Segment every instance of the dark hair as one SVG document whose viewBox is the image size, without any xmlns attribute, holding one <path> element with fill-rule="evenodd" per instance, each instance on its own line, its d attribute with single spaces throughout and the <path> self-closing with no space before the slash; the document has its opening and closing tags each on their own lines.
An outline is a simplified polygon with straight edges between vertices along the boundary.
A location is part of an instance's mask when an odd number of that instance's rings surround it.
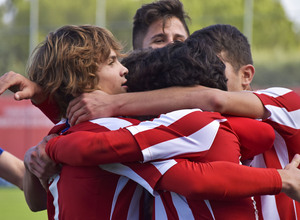
<svg viewBox="0 0 300 220">
<path fill-rule="evenodd" d="M 187 86 L 200 85 L 227 90 L 227 80 L 225 76 L 225 65 L 215 54 L 211 49 L 204 44 L 196 50 L 192 50 L 184 43 L 179 42 L 157 49 L 137 50 L 133 52 L 127 57 L 123 59 L 122 63 L 129 69 L 129 73 L 127 77 L 128 81 L 127 83 L 130 92 L 143 91 L 151 90 L 175 86 Z"/>
<path fill-rule="evenodd" d="M 133 49 L 138 49 L 142 48 L 142 43 L 150 25 L 157 20 L 162 19 L 163 21 L 163 28 L 167 19 L 171 19 L 169 18 L 175 17 L 179 19 L 183 25 L 188 35 L 189 35 L 189 30 L 187 25 L 185 19 L 190 19 L 188 15 L 184 11 L 182 3 L 178 0 L 160 0 L 148 4 L 144 4 L 142 7 L 137 10 L 134 19 L 133 26 L 132 39 Z"/>
<path fill-rule="evenodd" d="M 214 52 L 218 55 L 225 61 L 230 63 L 234 68 L 236 72 L 243 66 L 249 64 L 253 64 L 250 46 L 246 37 L 235 27 L 230 25 L 222 24 L 218 24 L 216 25 L 212 25 L 204 28 L 200 30 L 196 31 L 186 40 L 187 44 L 191 47 L 196 47 L 197 42 L 202 44 L 206 44 L 213 48 Z"/>
</svg>

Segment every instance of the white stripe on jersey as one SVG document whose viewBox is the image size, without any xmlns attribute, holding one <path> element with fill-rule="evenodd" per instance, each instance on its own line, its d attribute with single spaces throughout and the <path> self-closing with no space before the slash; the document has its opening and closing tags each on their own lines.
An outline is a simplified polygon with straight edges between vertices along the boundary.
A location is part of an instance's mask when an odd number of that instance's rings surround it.
<svg viewBox="0 0 300 220">
<path fill-rule="evenodd" d="M 261 200 L 261 204 L 262 214 L 264 218 L 264 219 L 269 220 L 276 220 L 276 219 L 280 220 L 277 208 L 275 196 L 273 195 L 262 195 L 264 196 L 260 196 Z M 267 167 L 264 160 L 263 154 L 258 154 L 260 155 L 256 155 L 251 163 L 251 166 L 256 167 L 265 168 Z"/>
<path fill-rule="evenodd" d="M 275 197 L 274 195 L 264 195 L 266 196 L 261 196 L 261 200 L 262 212 L 263 218 L 267 220 L 280 220 L 279 214 L 277 208 Z"/>
<path fill-rule="evenodd" d="M 178 163 L 175 160 L 171 159 L 167 160 L 154 162 L 151 162 L 152 166 L 153 164 L 162 175 L 167 171 L 173 166 Z"/>
<path fill-rule="evenodd" d="M 112 216 L 114 212 L 116 204 L 118 198 L 120 193 L 123 189 L 129 180 L 129 179 L 123 176 L 120 176 L 120 177 L 117 184 L 113 199 L 111 208 L 110 219 L 112 219 Z"/>
<path fill-rule="evenodd" d="M 49 191 L 50 191 L 54 199 L 53 202 L 53 206 L 55 207 L 55 211 L 54 220 L 58 220 L 59 218 L 58 219 L 59 213 L 59 206 L 58 201 L 59 197 L 57 185 L 60 178 L 60 175 L 54 175 L 54 176 L 50 178 L 54 180 L 53 181 L 50 185 L 49 187 Z"/>
<path fill-rule="evenodd" d="M 139 218 L 140 212 L 139 214 L 140 206 L 140 200 L 143 190 L 143 188 L 139 185 L 137 185 L 137 186 L 131 200 L 128 212 L 127 219 L 130 220 L 135 219 L 139 219 Z"/>
<path fill-rule="evenodd" d="M 160 196 L 158 195 L 159 196 L 155 196 L 155 208 L 154 206 L 155 214 L 155 218 L 153 219 L 162 220 L 166 220 L 168 219 L 167 216 L 165 208 Z"/>
<path fill-rule="evenodd" d="M 179 120 L 183 117 L 191 113 L 197 111 L 199 111 L 203 112 L 199 109 L 182 109 L 184 110 L 179 110 L 164 114 L 160 115 L 160 117 L 155 119 L 151 121 L 144 121 L 140 123 L 140 124 L 136 126 L 132 126 L 127 128 L 132 134 L 132 135 L 136 135 L 137 133 L 153 129 L 162 125 L 164 126 L 168 126 Z"/>
<path fill-rule="evenodd" d="M 297 201 L 293 200 L 294 213 L 295 213 L 296 220 L 298 220 L 298 216 L 297 218 L 298 214 L 297 213 L 296 202 Z"/>
<path fill-rule="evenodd" d="M 124 119 L 119 118 L 115 118 L 111 117 L 112 118 L 102 118 L 91 120 L 89 121 L 91 122 L 100 125 L 109 129 L 110 130 L 118 130 L 120 128 L 132 125 L 132 123 Z"/>
<path fill-rule="evenodd" d="M 286 88 L 280 87 L 270 87 L 272 88 L 267 88 L 269 89 L 255 91 L 255 93 L 260 94 L 264 94 L 275 98 L 286 94 L 292 91 L 292 90 Z"/>
<path fill-rule="evenodd" d="M 173 192 L 171 192 L 172 201 L 179 217 L 179 219 L 183 219 L 183 220 L 187 219 L 191 220 L 195 218 L 194 217 L 192 211 L 189 206 L 185 197 Z"/>
<path fill-rule="evenodd" d="M 101 168 L 112 173 L 125 176 L 133 180 L 141 185 L 152 194 L 154 193 L 154 192 L 153 188 L 149 185 L 147 181 L 146 181 L 142 178 L 130 168 L 122 164 L 118 163 L 113 163 L 115 164 L 109 164 L 99 165 Z"/>
<path fill-rule="evenodd" d="M 204 200 L 205 203 L 211 214 L 213 219 L 215 219 L 211 205 L 209 201 L 210 200 Z"/>
<path fill-rule="evenodd" d="M 265 106 L 271 113 L 270 119 L 275 122 L 295 129 L 300 129 L 300 120 L 295 120 L 296 118 L 300 118 L 300 109 L 293 111 L 288 111 L 284 108 L 279 107 L 277 106 L 269 105 L 265 105 Z"/>
<path fill-rule="evenodd" d="M 218 131 L 220 125 L 218 120 L 215 120 L 199 130 L 189 136 L 180 137 L 175 139 L 170 140 L 154 145 L 143 150 L 142 151 L 144 159 L 144 162 L 160 159 L 165 159 L 188 153 L 193 153 L 197 152 L 206 151 L 210 148 L 213 142 Z"/>
<path fill-rule="evenodd" d="M 147 190 L 153 195 L 157 195 L 157 194 L 152 187 L 148 182 L 129 167 L 120 163 L 115 163 L 111 164 L 107 164 L 99 165 L 101 168 L 112 173 L 114 173 L 120 175 L 125 176 L 136 182 L 142 186 Z M 166 161 L 154 162 L 152 163 L 162 175 L 169 169 L 177 163 L 175 160 L 164 160 Z"/>
<path fill-rule="evenodd" d="M 282 170 L 289 162 L 289 158 L 288 151 L 286 144 L 286 143 L 280 134 L 275 130 L 274 129 L 275 133 L 275 137 L 274 146 L 276 153 L 281 165 Z"/>
</svg>

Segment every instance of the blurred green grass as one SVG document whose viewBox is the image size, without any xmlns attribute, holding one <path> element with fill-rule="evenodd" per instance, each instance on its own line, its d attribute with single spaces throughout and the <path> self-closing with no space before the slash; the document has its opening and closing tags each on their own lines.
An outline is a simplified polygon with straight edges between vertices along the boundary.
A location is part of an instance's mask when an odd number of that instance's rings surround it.
<svg viewBox="0 0 300 220">
<path fill-rule="evenodd" d="M 22 191 L 15 187 L 0 187 L 0 219 L 3 220 L 40 220 L 47 219 L 47 215 L 46 211 L 36 212 L 32 212 L 28 207 L 26 203 L 24 195 Z"/>
</svg>

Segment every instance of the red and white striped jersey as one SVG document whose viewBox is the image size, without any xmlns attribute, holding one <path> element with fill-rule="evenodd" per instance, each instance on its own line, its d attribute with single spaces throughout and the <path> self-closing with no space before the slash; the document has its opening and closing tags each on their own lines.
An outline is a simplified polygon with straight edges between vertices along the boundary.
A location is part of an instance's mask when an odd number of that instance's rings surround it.
<svg viewBox="0 0 300 220">
<path fill-rule="evenodd" d="M 264 167 L 282 169 L 288 164 L 296 153 L 300 154 L 300 96 L 294 92 L 285 88 L 275 87 L 264 90 L 256 91 L 255 93 L 260 99 L 264 105 L 272 115 L 264 121 L 269 124 L 274 128 L 276 137 L 275 138 L 274 146 L 266 152 L 255 157 L 250 166 L 259 167 Z M 258 200 L 258 206 L 260 209 L 260 219 L 273 220 L 279 219 L 292 220 L 300 219 L 300 203 L 293 200 L 286 196 L 286 195 L 282 193 L 274 196 L 261 196 Z"/>
<path fill-rule="evenodd" d="M 164 219 L 164 215 L 171 219 L 188 219 L 192 216 L 197 219 L 202 219 L 206 218 L 211 219 L 215 218 L 230 219 L 234 218 L 255 219 L 255 211 L 251 199 L 246 199 L 223 202 L 203 200 L 194 201 L 189 198 L 185 198 L 177 194 L 166 192 L 155 192 L 154 190 L 158 182 L 166 172 L 174 166 L 175 167 L 179 159 L 168 159 L 184 157 L 194 161 L 205 162 L 219 160 L 225 160 L 238 163 L 240 155 L 240 145 L 237 137 L 226 118 L 217 113 L 205 112 L 196 109 L 192 110 L 181 110 L 169 113 L 151 121 L 143 122 L 136 126 L 135 125 L 127 127 L 121 131 L 96 133 L 76 132 L 72 134 L 73 130 L 89 130 L 84 128 L 87 123 L 74 126 L 67 131 L 68 135 L 57 138 L 50 141 L 46 148 L 47 152 L 51 158 L 58 162 L 64 162 L 74 158 L 78 161 L 74 165 L 78 165 L 83 162 L 86 165 L 98 164 L 107 162 L 107 156 L 113 161 L 117 159 L 108 154 L 109 150 L 118 159 L 124 162 L 126 158 L 120 158 L 120 152 L 124 153 L 133 161 L 137 161 L 130 153 L 132 145 L 137 145 L 142 153 L 142 157 L 136 152 L 132 151 L 136 156 L 136 158 L 142 158 L 146 161 L 159 160 L 154 162 L 146 163 L 129 163 L 101 165 L 102 169 L 126 176 L 137 182 L 149 191 L 155 195 L 155 219 Z M 274 187 L 269 187 L 272 193 L 280 191 L 280 180 L 274 176 L 276 172 L 272 171 L 267 175 L 275 180 L 271 181 Z M 247 131 L 259 139 L 257 135 L 264 133 L 259 130 L 256 124 L 251 131 L 251 123 L 243 123 L 247 127 Z M 234 185 L 234 183 L 223 180 L 225 184 L 222 184 L 225 190 L 232 186 L 235 188 L 239 187 L 244 188 L 245 186 Z M 238 178 L 245 179 L 252 177 L 245 172 L 237 173 Z M 111 119 L 100 119 L 96 122 L 107 123 Z M 212 182 L 216 178 L 212 176 L 207 172 L 206 174 Z M 79 156 L 85 155 L 85 159 L 90 158 L 87 162 Z M 223 168 L 219 174 L 229 171 Z M 207 168 L 215 167 L 212 163 Z M 259 188 L 261 184 L 256 184 L 255 187 Z M 76 149 L 81 149 L 79 155 Z M 189 169 L 193 171 L 192 167 L 184 167 Z M 177 207 L 176 213 L 172 207 Z M 264 146 L 267 143 L 260 141 Z M 263 130 L 267 133 L 266 126 Z M 109 147 L 105 150 L 105 144 Z M 215 188 L 221 188 L 218 184 Z M 186 188 L 190 187 L 187 182 Z M 263 148 L 257 144 L 259 149 Z M 208 180 L 206 184 L 211 185 Z M 186 173 L 183 168 L 182 173 Z M 198 176 L 194 177 L 198 181 Z M 176 185 L 176 181 L 171 184 Z"/>
<path fill-rule="evenodd" d="M 163 116 L 150 122 L 142 122 L 138 125 L 125 128 L 130 131 L 139 145 L 143 154 L 145 161 L 149 161 L 168 158 L 168 156 L 176 157 L 179 155 L 194 161 L 200 162 L 221 161 L 230 161 L 238 164 L 240 155 L 240 144 L 238 139 L 227 120 L 222 116 L 217 113 L 205 112 L 190 110 L 183 110 L 170 113 Z M 153 175 L 154 171 L 149 164 L 117 164 L 101 165 L 102 168 L 115 173 L 124 175 L 136 181 L 154 195 L 154 219 L 256 219 L 256 209 L 253 200 L 250 198 L 227 200 L 228 201 L 210 200 L 190 199 L 176 193 L 164 191 L 155 192 L 153 188 Z M 242 123 L 247 130 L 247 134 L 257 141 L 253 144 L 252 148 L 257 148 L 264 151 L 268 142 L 261 141 L 260 135 L 264 133 L 268 135 L 268 129 L 273 130 L 270 126 L 263 125 L 264 129 L 260 131 L 260 123 L 250 119 L 234 118 L 231 123 Z M 167 167 L 169 170 L 174 164 L 174 160 L 164 160 L 150 163 L 157 167 Z M 184 135 L 174 138 L 169 132 L 162 135 L 159 134 L 166 127 L 159 127 L 163 124 L 176 133 L 180 132 Z M 180 118 L 182 119 L 171 123 L 170 118 Z M 203 149 L 202 154 L 197 153 L 197 148 Z M 273 138 L 268 145 L 270 149 L 273 142 Z M 182 117 L 184 112 L 190 113 Z M 246 147 L 251 150 L 251 145 Z M 240 178 L 244 178 L 242 172 Z M 184 187 L 188 187 L 188 181 Z M 195 133 L 190 133 L 190 131 L 195 131 Z M 236 185 L 237 189 L 240 186 Z M 179 184 L 175 182 L 172 184 Z M 182 172 L 185 172 L 183 168 Z"/>
<path fill-rule="evenodd" d="M 61 173 L 53 177 L 49 185 L 49 189 L 47 199 L 47 203 L 48 219 L 117 219 L 144 219 L 143 209 L 144 189 L 136 183 L 128 178 L 111 173 L 101 169 L 97 166 L 84 167 L 63 165 Z M 121 118 L 111 118 L 109 124 L 105 119 L 93 120 L 89 122 L 82 123 L 81 125 L 72 127 L 64 133 L 76 133 L 77 130 L 82 130 L 96 132 L 104 132 L 130 125 L 138 121 Z M 58 133 L 65 128 L 64 123 L 60 123 L 52 129 L 51 133 Z"/>
</svg>

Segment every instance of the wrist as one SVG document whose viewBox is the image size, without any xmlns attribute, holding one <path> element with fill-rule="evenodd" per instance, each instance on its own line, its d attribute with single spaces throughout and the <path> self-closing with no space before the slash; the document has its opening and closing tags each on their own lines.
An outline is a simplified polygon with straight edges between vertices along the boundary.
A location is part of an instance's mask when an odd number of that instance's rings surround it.
<svg viewBox="0 0 300 220">
<path fill-rule="evenodd" d="M 288 193 L 290 191 L 291 187 L 291 178 L 288 174 L 287 170 L 281 169 L 279 170 L 277 170 L 281 178 L 282 184 L 281 192 L 286 193 Z"/>
</svg>

